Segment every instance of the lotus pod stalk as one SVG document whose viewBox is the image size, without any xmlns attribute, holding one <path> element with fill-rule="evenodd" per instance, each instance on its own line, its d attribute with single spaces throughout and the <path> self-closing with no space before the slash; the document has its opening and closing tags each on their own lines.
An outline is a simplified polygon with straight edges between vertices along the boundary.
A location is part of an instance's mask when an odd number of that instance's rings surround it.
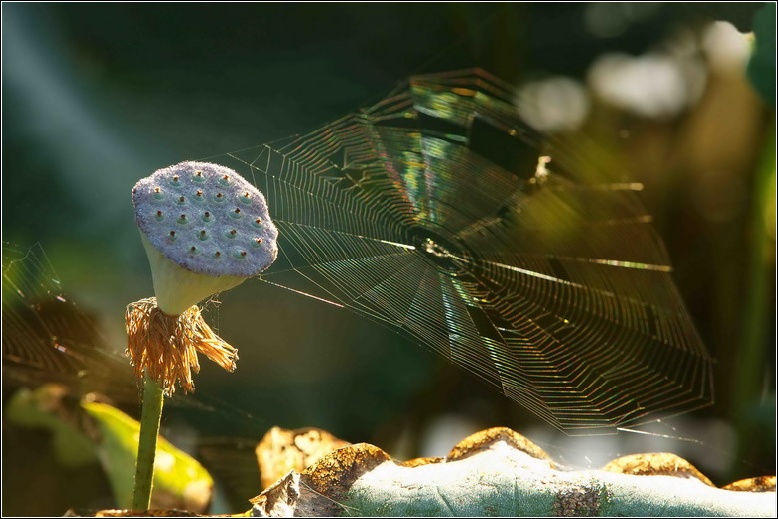
<svg viewBox="0 0 778 519">
<path fill-rule="evenodd" d="M 266 269 L 276 259 L 278 231 L 270 218 L 265 198 L 259 190 L 232 169 L 212 163 L 188 161 L 159 170 L 136 183 L 132 191 L 135 218 L 150 265 L 155 296 L 129 304 L 125 315 L 128 338 L 127 354 L 130 358 L 137 378 L 143 385 L 141 428 L 133 504 L 135 511 L 149 508 L 156 440 L 164 395 L 172 395 L 179 385 L 186 393 L 195 390 L 192 375 L 200 370 L 197 352 L 202 353 L 228 371 L 235 371 L 238 350 L 219 337 L 203 319 L 198 303 L 219 292 L 230 289 Z"/>
</svg>

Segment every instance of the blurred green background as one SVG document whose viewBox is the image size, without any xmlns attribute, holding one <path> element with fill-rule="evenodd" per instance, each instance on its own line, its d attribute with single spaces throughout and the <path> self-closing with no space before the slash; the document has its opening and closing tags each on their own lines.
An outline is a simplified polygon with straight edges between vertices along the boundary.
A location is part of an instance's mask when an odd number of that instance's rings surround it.
<svg viewBox="0 0 778 519">
<path fill-rule="evenodd" d="M 231 151 L 307 131 L 378 100 L 408 75 L 479 66 L 516 85 L 521 99 L 548 109 L 525 114 L 538 128 L 575 130 L 567 142 L 628 171 L 633 180 L 645 183 L 644 200 L 672 257 L 676 281 L 710 353 L 717 359 L 715 406 L 660 426 L 659 433 L 694 440 L 662 443 L 658 437 L 635 435 L 572 439 L 556 432 L 475 379 L 382 328 L 342 310 L 253 280 L 223 295 L 221 306 L 210 305 L 207 318 L 242 354 L 237 373 L 229 375 L 206 363 L 196 381 L 205 412 L 166 407 L 162 431 L 206 446 L 203 455 L 229 488 L 237 466 L 254 478 L 245 457 L 268 427 L 319 426 L 349 441 L 372 441 L 398 457 L 443 453 L 461 436 L 488 425 L 507 425 L 530 436 L 565 463 L 594 465 L 630 451 L 671 450 L 690 459 L 718 484 L 775 471 L 775 107 L 759 98 L 744 76 L 750 43 L 730 25 L 749 33 L 758 4 L 218 4 L 2 4 L 3 71 L 2 240 L 24 246 L 40 243 L 68 295 L 96 320 L 111 349 L 124 349 L 123 317 L 125 304 L 153 294 L 147 263 L 134 224 L 129 190 L 138 179 L 185 158 L 213 160 Z M 3 420 L 3 514 L 60 514 L 69 507 L 111 506 L 99 469 L 60 469 L 46 451 L 46 433 L 20 432 Z M 234 512 L 249 508 L 237 484 L 225 491 Z M 583 448 L 590 459 L 575 458 Z M 4 383 L 4 402 L 12 389 Z"/>
</svg>

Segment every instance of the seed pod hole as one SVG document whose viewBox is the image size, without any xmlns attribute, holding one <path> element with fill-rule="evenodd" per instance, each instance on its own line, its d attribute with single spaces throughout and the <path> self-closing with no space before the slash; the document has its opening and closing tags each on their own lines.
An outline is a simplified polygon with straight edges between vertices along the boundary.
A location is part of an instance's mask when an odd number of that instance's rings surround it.
<svg viewBox="0 0 778 519">
<path fill-rule="evenodd" d="M 253 184 L 228 168 L 215 164 L 189 161 L 159 170 L 152 175 L 139 181 L 134 188 L 133 199 L 138 225 L 151 246 L 186 271 L 209 276 L 223 277 L 226 283 L 230 277 L 250 277 L 265 269 L 277 255 L 276 237 L 277 231 L 270 218 L 264 197 Z M 155 195 L 164 195 L 162 199 L 156 199 Z"/>
</svg>

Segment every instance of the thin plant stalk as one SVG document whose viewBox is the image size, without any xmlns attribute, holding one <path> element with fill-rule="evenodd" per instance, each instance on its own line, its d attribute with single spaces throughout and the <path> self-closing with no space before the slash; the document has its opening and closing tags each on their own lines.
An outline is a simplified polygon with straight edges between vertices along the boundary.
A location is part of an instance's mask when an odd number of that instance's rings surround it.
<svg viewBox="0 0 778 519">
<path fill-rule="evenodd" d="M 150 506 L 154 465 L 164 394 L 172 395 L 177 384 L 187 392 L 195 390 L 191 374 L 199 372 L 198 351 L 229 371 L 234 371 L 238 357 L 236 349 L 218 337 L 203 319 L 197 303 L 214 294 L 234 287 L 267 268 L 276 258 L 278 251 L 276 242 L 278 231 L 270 219 L 264 196 L 250 183 L 233 170 L 216 164 L 188 161 L 160 170 L 136 183 L 131 192 L 135 217 L 150 264 L 155 297 L 142 299 L 127 306 L 125 317 L 128 338 L 127 353 L 134 367 L 136 378 L 143 381 L 143 397 L 132 505 L 134 511 L 148 510 Z"/>
<path fill-rule="evenodd" d="M 758 438 L 771 422 L 769 415 L 769 396 L 766 392 L 770 360 L 768 353 L 767 321 L 769 313 L 775 309 L 770 305 L 771 295 L 767 289 L 772 283 L 770 279 L 770 256 L 774 247 L 774 230 L 768 229 L 769 221 L 775 219 L 775 179 L 776 175 L 775 138 L 774 126 L 764 148 L 760 164 L 757 170 L 754 182 L 752 207 L 748 223 L 749 242 L 748 263 L 744 280 L 745 284 L 742 325 L 737 361 L 733 368 L 733 380 L 737 381 L 733 402 L 739 407 L 731 415 L 740 438 Z M 762 446 L 762 442 L 744 441 L 739 444 L 740 455 L 744 460 Z M 743 413 L 743 407 L 750 410 Z"/>
<path fill-rule="evenodd" d="M 162 387 L 146 374 L 143 380 L 143 397 L 141 408 L 140 430 L 134 484 L 132 510 L 148 510 L 150 505 L 155 455 L 164 397 Z"/>
</svg>

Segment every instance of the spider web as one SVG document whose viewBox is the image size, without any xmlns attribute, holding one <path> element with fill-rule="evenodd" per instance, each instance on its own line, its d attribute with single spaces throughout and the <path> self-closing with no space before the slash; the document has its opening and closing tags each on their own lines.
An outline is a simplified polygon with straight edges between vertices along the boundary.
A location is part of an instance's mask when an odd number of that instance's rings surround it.
<svg viewBox="0 0 778 519">
<path fill-rule="evenodd" d="M 92 319 L 65 295 L 55 272 L 40 244 L 25 248 L 3 242 L 2 274 L 3 386 L 34 386 L 53 382 L 65 385 L 82 394 L 93 391 L 98 391 L 120 401 L 128 402 L 137 401 L 138 392 L 128 361 L 109 350 Z"/>
<path fill-rule="evenodd" d="M 696 409 L 712 402 L 712 364 L 673 283 L 667 254 L 636 194 L 641 185 L 622 181 L 621 173 L 581 166 L 581 159 L 530 129 L 519 119 L 510 87 L 481 70 L 413 77 L 376 105 L 303 136 L 227 154 L 225 162 L 255 182 L 264 193 L 279 231 L 279 259 L 261 276 L 261 280 L 347 308 L 380 323 L 425 346 L 500 389 L 507 396 L 560 430 L 610 429 Z"/>
<path fill-rule="evenodd" d="M 114 350 L 103 335 L 93 316 L 77 304 L 62 287 L 57 274 L 40 243 L 28 247 L 2 242 L 2 359 L 3 387 L 10 389 L 20 387 L 34 388 L 47 384 L 57 384 L 67 388 L 72 395 L 82 397 L 92 394 L 90 398 L 107 399 L 117 405 L 137 406 L 140 399 L 140 390 L 129 359 L 122 353 Z M 203 400 L 175 394 L 166 400 L 178 407 L 212 410 L 213 406 Z"/>
</svg>

